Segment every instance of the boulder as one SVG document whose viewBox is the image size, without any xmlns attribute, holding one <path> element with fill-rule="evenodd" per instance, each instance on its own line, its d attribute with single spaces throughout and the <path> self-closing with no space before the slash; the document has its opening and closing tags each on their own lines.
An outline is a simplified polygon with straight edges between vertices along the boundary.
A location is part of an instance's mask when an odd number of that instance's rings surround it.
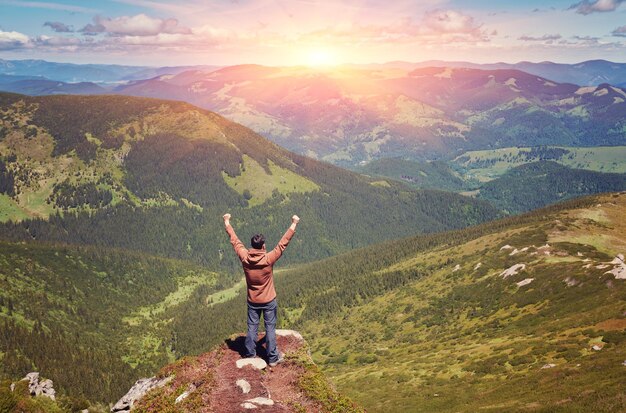
<svg viewBox="0 0 626 413">
<path fill-rule="evenodd" d="M 298 339 L 299 340 L 303 340 L 303 339 L 302 335 L 298 332 L 294 330 L 282 329 L 277 329 L 276 331 L 276 335 L 281 337 L 292 336 Z"/>
<path fill-rule="evenodd" d="M 28 380 L 29 382 L 28 388 L 31 396 L 43 396 L 51 398 L 53 400 L 55 400 L 55 395 L 56 393 L 53 387 L 53 381 L 49 379 L 44 380 L 40 382 L 39 372 L 32 372 L 28 374 L 23 380 Z"/>
<path fill-rule="evenodd" d="M 140 399 L 147 393 L 154 388 L 163 387 L 173 379 L 173 376 L 162 378 L 155 377 L 139 379 L 123 397 L 111 408 L 111 412 L 130 411 L 136 401 Z"/>
<path fill-rule="evenodd" d="M 259 358 L 244 358 L 236 361 L 236 364 L 237 368 L 242 368 L 245 366 L 249 365 L 257 369 L 262 370 L 266 368 L 267 364 L 263 359 Z"/>
<path fill-rule="evenodd" d="M 251 385 L 250 384 L 247 380 L 243 379 L 240 379 L 236 381 L 236 385 L 240 388 L 243 393 L 245 394 L 249 393 L 251 389 Z"/>
</svg>

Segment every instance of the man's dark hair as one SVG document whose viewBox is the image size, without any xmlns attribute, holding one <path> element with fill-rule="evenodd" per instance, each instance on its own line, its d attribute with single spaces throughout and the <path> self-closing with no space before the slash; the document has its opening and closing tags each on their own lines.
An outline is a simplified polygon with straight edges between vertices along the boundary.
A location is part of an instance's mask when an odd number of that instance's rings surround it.
<svg viewBox="0 0 626 413">
<path fill-rule="evenodd" d="M 265 238 L 263 234 L 255 234 L 251 239 L 251 244 L 252 248 L 257 249 L 261 249 L 265 243 Z"/>
</svg>

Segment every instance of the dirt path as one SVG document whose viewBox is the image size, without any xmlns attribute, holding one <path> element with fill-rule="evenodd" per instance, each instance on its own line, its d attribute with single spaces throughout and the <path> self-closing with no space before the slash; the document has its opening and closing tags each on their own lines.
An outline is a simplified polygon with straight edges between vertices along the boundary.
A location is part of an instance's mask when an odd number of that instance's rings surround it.
<svg viewBox="0 0 626 413">
<path fill-rule="evenodd" d="M 303 344 L 302 340 L 292 335 L 277 335 L 277 343 L 279 351 L 285 354 L 286 361 L 272 368 L 268 366 L 264 369 L 259 369 L 250 365 L 237 368 L 237 361 L 242 360 L 245 336 L 240 336 L 227 342 L 220 350 L 222 352 L 219 363 L 215 368 L 214 373 L 215 380 L 213 390 L 209 397 L 209 404 L 215 413 L 245 412 L 249 411 L 260 412 L 297 412 L 299 408 L 303 407 L 308 411 L 319 411 L 316 405 L 303 395 L 298 385 L 298 380 L 304 369 L 288 358 L 297 352 Z M 260 335 L 261 339 L 257 347 L 258 358 L 265 359 L 264 336 Z M 244 379 L 249 385 L 249 390 L 246 394 L 237 383 L 242 383 Z"/>
</svg>

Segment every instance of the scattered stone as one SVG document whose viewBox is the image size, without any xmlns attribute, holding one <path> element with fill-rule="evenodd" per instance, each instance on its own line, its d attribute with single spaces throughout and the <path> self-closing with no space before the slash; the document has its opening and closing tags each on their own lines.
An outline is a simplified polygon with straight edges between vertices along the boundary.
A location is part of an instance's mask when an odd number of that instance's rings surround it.
<svg viewBox="0 0 626 413">
<path fill-rule="evenodd" d="M 513 247 L 507 244 L 500 248 L 500 251 L 504 250 L 513 249 Z"/>
<path fill-rule="evenodd" d="M 538 248 L 537 247 L 537 251 L 545 255 L 550 256 L 551 254 L 551 250 L 550 252 L 551 247 L 549 244 L 545 244 L 545 245 Z"/>
<path fill-rule="evenodd" d="M 188 386 L 187 390 L 186 390 L 180 395 L 176 398 L 175 403 L 176 404 L 177 404 L 185 399 L 192 393 L 196 390 L 196 386 L 192 383 L 191 382 Z"/>
<path fill-rule="evenodd" d="M 265 369 L 267 367 L 267 363 L 262 359 L 257 357 L 253 358 L 245 358 L 237 360 L 236 363 L 237 368 L 242 368 L 245 366 L 249 365 L 253 367 L 254 368 L 261 370 Z"/>
<path fill-rule="evenodd" d="M 521 281 L 516 283 L 517 286 L 520 287 L 530 284 L 534 279 L 535 278 L 527 278 Z"/>
<path fill-rule="evenodd" d="M 479 268 L 483 265 L 481 264 L 483 263 L 479 262 L 475 265 L 474 270 L 480 269 Z"/>
<path fill-rule="evenodd" d="M 593 345 L 592 348 L 594 351 L 598 351 L 602 350 L 603 347 L 599 345 L 595 344 L 597 345 Z"/>
<path fill-rule="evenodd" d="M 596 265 L 595 268 L 600 269 L 604 269 L 609 267 L 609 265 L 603 264 L 599 264 L 601 265 Z"/>
<path fill-rule="evenodd" d="M 590 263 L 587 264 L 582 266 L 582 268 L 588 269 L 592 267 L 592 264 Z"/>
<path fill-rule="evenodd" d="M 241 389 L 241 391 L 245 394 L 249 393 L 251 389 L 251 385 L 250 384 L 247 380 L 243 379 L 239 379 L 236 381 L 236 385 Z"/>
<path fill-rule="evenodd" d="M 255 398 L 246 400 L 245 402 L 254 404 L 260 406 L 272 406 L 274 405 L 274 401 L 272 399 L 264 397 L 257 397 Z"/>
<path fill-rule="evenodd" d="M 299 340 L 303 340 L 303 336 L 298 332 L 294 330 L 284 329 L 277 329 L 276 331 L 276 335 L 279 336 L 283 337 L 288 336 L 292 336 Z"/>
<path fill-rule="evenodd" d="M 575 279 L 571 277 L 567 276 L 564 281 L 567 285 L 569 287 L 577 286 L 576 285 L 580 283 Z"/>
<path fill-rule="evenodd" d="M 592 261 L 591 259 L 587 258 L 581 261 L 585 262 L 589 262 Z"/>
<path fill-rule="evenodd" d="M 506 279 L 506 278 L 510 276 L 515 275 L 520 271 L 525 269 L 526 268 L 526 264 L 519 263 L 521 264 L 516 264 L 507 269 L 500 273 L 500 277 L 501 276 Z"/>
<path fill-rule="evenodd" d="M 577 252 L 577 256 L 579 257 L 583 257 L 584 256 L 581 252 Z"/>
<path fill-rule="evenodd" d="M 55 400 L 55 395 L 56 393 L 53 387 L 53 381 L 49 379 L 43 380 L 41 383 L 39 380 L 39 372 L 32 372 L 27 374 L 23 380 L 28 380 L 29 382 L 28 388 L 31 396 L 43 396 L 51 398 L 49 399 Z"/>
<path fill-rule="evenodd" d="M 547 369 L 556 367 L 556 365 L 552 363 L 549 363 L 544 365 L 540 368 L 543 369 Z"/>
<path fill-rule="evenodd" d="M 152 389 L 164 386 L 172 380 L 175 376 L 168 376 L 170 377 L 160 378 L 155 377 L 139 379 L 123 397 L 111 408 L 111 412 L 130 411 L 136 401 L 140 399 Z"/>
<path fill-rule="evenodd" d="M 461 269 L 461 268 L 460 264 L 457 264 L 452 271 L 453 273 Z"/>
<path fill-rule="evenodd" d="M 509 255 L 512 256 L 516 254 L 521 252 L 525 252 L 528 251 L 529 247 L 525 247 L 523 248 L 518 250 L 516 247 Z"/>
<path fill-rule="evenodd" d="M 241 407 L 245 409 L 255 409 L 258 407 L 255 404 L 247 402 L 245 402 L 241 404 Z"/>
<path fill-rule="evenodd" d="M 617 279 L 626 279 L 626 264 L 624 261 L 624 254 L 619 254 L 609 263 L 615 266 L 613 269 L 604 273 L 609 273 L 613 275 Z"/>
<path fill-rule="evenodd" d="M 626 360 L 624 360 L 625 361 L 621 364 L 626 367 Z"/>
</svg>

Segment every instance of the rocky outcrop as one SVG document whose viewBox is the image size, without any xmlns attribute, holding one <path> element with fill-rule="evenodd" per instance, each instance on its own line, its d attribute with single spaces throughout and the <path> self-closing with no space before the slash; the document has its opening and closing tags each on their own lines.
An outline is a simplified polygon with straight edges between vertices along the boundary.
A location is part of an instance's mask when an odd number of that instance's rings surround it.
<svg viewBox="0 0 626 413">
<path fill-rule="evenodd" d="M 160 378 L 153 377 L 151 378 L 146 378 L 138 380 L 136 382 L 126 394 L 111 408 L 111 412 L 122 412 L 131 410 L 135 402 L 140 399 L 151 390 L 156 388 L 163 387 L 173 379 L 171 375 L 170 377 Z"/>
<path fill-rule="evenodd" d="M 53 400 L 55 400 L 56 392 L 53 386 L 53 380 L 47 379 L 40 381 L 39 372 L 32 372 L 27 374 L 23 380 L 28 380 L 29 382 L 28 386 L 29 392 L 31 396 L 43 396 L 48 397 Z M 12 392 L 15 386 L 13 383 L 10 388 Z"/>
<path fill-rule="evenodd" d="M 364 412 L 361 408 L 340 394 L 328 383 L 310 357 L 308 347 L 301 334 L 292 330 L 276 330 L 278 350 L 284 355 L 284 361 L 276 366 L 268 366 L 262 357 L 266 357 L 263 338 L 261 333 L 256 358 L 241 358 L 245 351 L 245 335 L 235 335 L 213 351 L 197 356 L 184 358 L 162 369 L 158 376 L 167 377 L 168 383 L 150 384 L 140 381 L 129 392 L 111 411 L 116 412 L 134 410 L 149 413 L 172 411 L 195 413 L 210 411 L 214 413 L 244 412 L 248 410 L 273 413 L 299 411 L 303 412 L 336 411 Z M 142 397 L 149 391 L 149 397 Z"/>
</svg>

